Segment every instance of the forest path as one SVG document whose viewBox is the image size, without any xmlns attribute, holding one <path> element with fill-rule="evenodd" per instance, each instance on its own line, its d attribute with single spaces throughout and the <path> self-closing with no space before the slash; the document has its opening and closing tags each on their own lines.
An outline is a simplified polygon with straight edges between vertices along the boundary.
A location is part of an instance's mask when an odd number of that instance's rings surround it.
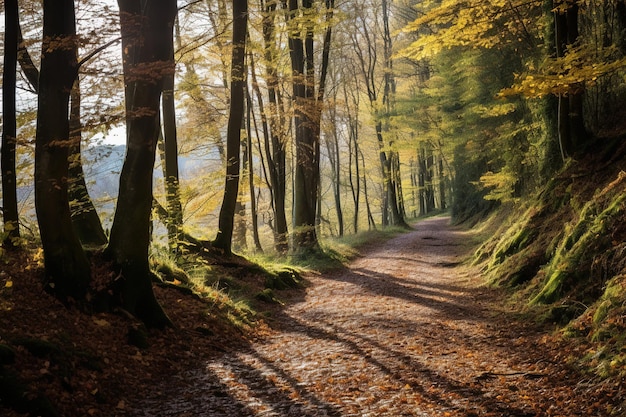
<svg viewBox="0 0 626 417">
<path fill-rule="evenodd" d="M 514 320 L 497 301 L 497 291 L 482 287 L 476 271 L 459 263 L 467 257 L 471 233 L 450 227 L 448 218 L 436 217 L 420 222 L 412 232 L 397 237 L 352 263 L 349 270 L 309 278 L 311 284 L 303 300 L 294 300 L 274 318 L 272 334 L 244 351 L 228 353 L 210 362 L 205 370 L 192 370 L 177 383 L 179 394 L 144 409 L 145 415 L 174 416 L 361 416 L 537 416 L 610 415 L 597 398 L 602 392 L 588 385 L 559 360 L 555 359 L 541 333 Z"/>
</svg>

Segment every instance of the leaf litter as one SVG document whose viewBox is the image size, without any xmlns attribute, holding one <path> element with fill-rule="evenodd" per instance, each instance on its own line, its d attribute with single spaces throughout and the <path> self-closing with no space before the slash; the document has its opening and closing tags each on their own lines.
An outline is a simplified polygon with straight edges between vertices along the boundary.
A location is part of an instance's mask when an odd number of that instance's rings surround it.
<svg viewBox="0 0 626 417">
<path fill-rule="evenodd" d="M 578 350 L 535 324 L 521 320 L 506 308 L 502 292 L 482 286 L 480 272 L 462 264 L 470 248 L 470 232 L 450 227 L 446 218 L 432 218 L 417 224 L 415 231 L 399 236 L 354 261 L 347 270 L 308 276 L 307 290 L 295 289 L 280 293 L 285 306 L 275 305 L 255 329 L 237 330 L 216 319 L 199 300 L 170 289 L 154 288 L 178 329 L 149 333 L 150 346 L 144 350 L 127 344 L 128 319 L 113 314 L 83 315 L 62 306 L 41 291 L 35 267 L 23 272 L 8 270 L 0 297 L 0 344 L 7 343 L 16 350 L 16 362 L 12 366 L 28 386 L 28 396 L 46 395 L 63 416 L 281 416 L 390 416 L 601 416 L 624 415 L 621 381 L 593 379 L 573 368 L 569 360 Z M 74 352 L 63 359 L 51 352 L 38 357 L 17 342 L 18 336 L 50 341 L 62 352 Z M 0 415 L 20 416 L 0 403 Z"/>
</svg>

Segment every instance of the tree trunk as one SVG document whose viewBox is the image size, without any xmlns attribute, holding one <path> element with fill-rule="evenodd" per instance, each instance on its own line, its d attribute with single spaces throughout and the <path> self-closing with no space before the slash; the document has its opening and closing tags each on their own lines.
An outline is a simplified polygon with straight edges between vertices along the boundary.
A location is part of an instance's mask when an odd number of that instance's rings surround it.
<svg viewBox="0 0 626 417">
<path fill-rule="evenodd" d="M 183 211 L 180 196 L 180 184 L 178 160 L 178 143 L 177 138 L 176 115 L 174 91 L 175 83 L 175 71 L 170 73 L 166 73 L 164 79 L 163 92 L 161 100 L 163 119 L 163 124 L 164 160 L 165 164 L 164 173 L 168 218 L 167 224 L 169 249 L 173 253 L 178 253 L 180 237 L 182 232 L 183 220 Z M 173 41 L 168 45 L 169 51 L 169 59 L 174 63 L 174 48 Z"/>
<path fill-rule="evenodd" d="M 392 152 L 393 160 L 392 158 L 393 176 L 392 176 L 395 192 L 396 192 L 398 208 L 399 213 L 402 220 L 401 224 L 405 224 L 406 213 L 402 183 L 400 158 L 399 154 L 396 150 Z"/>
<path fill-rule="evenodd" d="M 377 228 L 373 216 L 370 205 L 367 184 L 367 179 L 365 173 L 363 175 L 363 188 L 365 201 L 366 209 L 368 220 L 368 230 L 374 229 L 375 231 Z M 365 164 L 363 152 L 359 150 L 363 168 L 365 168 Z"/>
<path fill-rule="evenodd" d="M 332 101 L 332 106 L 329 110 L 329 123 L 333 126 L 332 133 L 325 135 L 325 142 L 328 154 L 329 162 L 331 166 L 332 179 L 331 180 L 338 226 L 338 236 L 344 236 L 344 229 L 343 212 L 341 202 L 341 180 L 340 175 L 341 163 L 339 145 L 339 139 L 336 128 L 333 127 L 337 125 L 336 108 L 337 96 Z"/>
<path fill-rule="evenodd" d="M 438 163 L 439 190 L 440 198 L 440 210 L 447 210 L 446 191 L 446 184 L 447 180 L 445 175 L 443 159 L 440 155 Z"/>
<path fill-rule="evenodd" d="M 379 147 L 379 157 L 383 179 L 384 194 L 386 203 L 383 212 L 383 224 L 385 225 L 389 224 L 394 226 L 401 225 L 405 222 L 404 221 L 398 208 L 398 203 L 397 199 L 396 188 L 392 179 L 392 161 L 385 151 L 385 145 L 382 130 L 382 124 L 379 120 L 375 126 Z M 385 222 L 385 216 L 388 215 L 388 222 Z"/>
<path fill-rule="evenodd" d="M 387 189 L 387 198 L 391 224 L 395 226 L 400 226 L 407 227 L 404 217 L 401 191 L 399 165 L 399 157 L 393 149 L 393 142 L 388 139 L 390 151 L 384 159 L 381 155 L 381 160 L 385 177 L 385 185 Z M 395 82 L 393 74 L 392 45 L 391 33 L 389 26 L 389 6 L 387 0 L 382 0 L 383 46 L 384 63 L 385 65 L 383 77 L 383 95 L 382 99 L 386 114 L 386 118 L 390 117 L 393 106 L 393 95 L 395 92 Z M 384 153 L 385 144 L 382 138 L 382 126 L 377 126 L 377 132 L 379 139 L 380 151 Z"/>
<path fill-rule="evenodd" d="M 426 166 L 426 176 L 425 180 L 426 190 L 426 201 L 427 211 L 431 212 L 435 210 L 435 193 L 433 184 L 434 174 L 434 159 L 433 152 L 432 148 L 428 145 L 425 146 L 426 156 L 425 160 Z"/>
<path fill-rule="evenodd" d="M 245 99 L 244 95 L 245 79 L 245 47 L 247 32 L 247 1 L 235 1 L 233 5 L 233 46 L 232 55 L 230 111 L 227 132 L 227 153 L 226 174 L 223 200 L 219 216 L 219 223 L 217 235 L 213 243 L 216 248 L 220 249 L 227 255 L 232 254 L 232 242 L 234 219 L 239 187 L 240 167 L 241 128 Z"/>
<path fill-rule="evenodd" d="M 269 1 L 264 9 L 263 20 L 263 31 L 266 66 L 266 76 L 268 92 L 269 109 L 268 110 L 269 130 L 271 137 L 271 152 L 267 151 L 269 144 L 266 140 L 266 152 L 269 163 L 270 178 L 272 186 L 272 193 L 274 212 L 274 232 L 275 248 L 278 253 L 286 253 L 288 249 L 288 227 L 285 208 L 286 192 L 286 140 L 283 127 L 285 123 L 281 111 L 280 94 L 278 88 L 276 41 L 275 36 L 274 16 L 276 9 L 276 1 Z M 252 70 L 254 86 L 258 88 L 255 71 Z"/>
<path fill-rule="evenodd" d="M 21 30 L 21 26 L 18 20 L 18 61 L 31 87 L 36 94 L 39 90 L 39 71 L 34 64 L 30 55 L 26 47 L 26 43 L 24 41 Z"/>
<path fill-rule="evenodd" d="M 304 29 L 304 35 L 296 33 L 294 28 L 290 30 L 289 40 L 292 75 L 294 111 L 295 144 L 296 152 L 294 198 L 294 252 L 317 250 L 319 246 L 315 227 L 319 178 L 319 141 L 316 141 L 315 126 L 318 118 L 316 114 L 317 110 L 314 93 L 314 86 L 312 77 L 314 69 L 313 46 L 313 22 L 307 22 Z M 300 11 L 305 15 L 312 12 L 312 0 L 303 0 L 301 8 L 298 4 L 298 0 L 289 0 L 289 10 L 292 21 L 288 24 L 293 25 L 293 20 Z"/>
<path fill-rule="evenodd" d="M 350 173 L 349 177 L 350 181 L 354 207 L 354 215 L 353 222 L 354 234 L 358 233 L 360 198 L 361 187 L 360 186 L 360 171 L 359 158 L 358 135 L 356 126 L 351 126 L 350 141 L 351 145 L 350 154 L 350 161 L 349 163 Z M 354 175 L 352 169 L 352 161 L 354 161 Z M 356 122 L 350 121 L 351 124 Z"/>
<path fill-rule="evenodd" d="M 44 22 L 41 66 L 39 86 L 35 158 L 35 205 L 44 254 L 46 281 L 46 288 L 52 290 L 62 298 L 82 299 L 86 294 L 90 280 L 90 265 L 72 225 L 68 196 L 68 151 L 70 139 L 69 122 L 68 118 L 70 91 L 77 75 L 74 4 L 72 0 L 45 0 L 43 4 Z"/>
<path fill-rule="evenodd" d="M 246 163 L 248 175 L 248 185 L 250 197 L 250 210 L 252 225 L 253 239 L 256 251 L 262 253 L 263 251 L 260 240 L 258 228 L 258 216 L 256 196 L 254 181 L 252 133 L 252 125 L 251 121 L 253 117 L 252 100 L 250 96 L 248 88 L 246 88 L 247 110 L 246 123 L 246 145 L 248 150 Z"/>
<path fill-rule="evenodd" d="M 150 240 L 150 221 L 152 205 L 153 173 L 158 136 L 160 130 L 159 115 L 160 101 L 165 76 L 175 69 L 167 46 L 171 43 L 173 26 L 177 10 L 175 0 L 150 1 L 141 8 L 142 0 L 118 0 L 123 39 L 126 45 L 124 49 L 124 74 L 126 97 L 127 150 L 120 178 L 119 194 L 107 252 L 120 269 L 121 279 L 117 280 L 116 294 L 122 307 L 142 320 L 147 325 L 153 327 L 163 327 L 171 323 L 154 296 L 151 283 L 152 274 L 149 267 L 148 256 Z"/>
<path fill-rule="evenodd" d="M 348 132 L 349 138 L 348 142 L 349 152 L 349 160 L 348 164 L 349 172 L 349 180 L 354 208 L 353 226 L 355 235 L 358 231 L 360 200 L 360 194 L 361 190 L 360 183 L 359 142 L 358 144 L 359 127 L 358 114 L 359 103 L 358 94 L 351 93 L 351 98 L 348 93 L 349 86 L 344 81 L 343 86 L 344 100 L 346 104 L 346 109 L 348 121 Z M 350 106 L 350 101 L 354 106 L 355 111 L 353 116 Z"/>
<path fill-rule="evenodd" d="M 244 201 L 246 194 L 246 187 L 249 183 L 250 174 L 248 164 L 250 153 L 248 145 L 247 135 L 241 142 L 241 168 L 239 194 L 235 208 L 235 217 L 233 239 L 233 248 L 238 251 L 244 251 L 248 249 L 247 240 L 246 236 L 248 227 L 246 213 L 246 205 Z M 247 113 L 245 109 L 243 113 Z"/>
<path fill-rule="evenodd" d="M 419 212 L 421 216 L 428 214 L 427 202 L 426 193 L 426 169 L 425 152 L 424 147 L 420 145 L 418 152 L 418 182 L 419 208 Z"/>
<path fill-rule="evenodd" d="M 558 132 L 562 158 L 573 157 L 583 150 L 585 144 L 588 140 L 588 134 L 584 125 L 583 106 L 583 85 L 572 85 L 567 95 L 562 94 L 558 96 Z M 578 5 L 574 2 L 570 2 L 566 12 L 554 11 L 554 28 L 556 53 L 557 57 L 561 58 L 565 56 L 568 47 L 575 44 L 579 36 L 578 25 Z"/>
<path fill-rule="evenodd" d="M 72 222 L 79 239 L 83 245 L 90 247 L 101 247 L 107 244 L 108 240 L 99 217 L 88 192 L 83 169 L 81 151 L 82 134 L 81 115 L 81 101 L 80 78 L 77 77 L 70 95 L 70 132 L 69 197 Z"/>
<path fill-rule="evenodd" d="M 413 157 L 411 157 L 409 162 L 410 168 L 411 191 L 412 203 L 412 215 L 415 219 L 418 215 L 417 209 L 418 205 L 418 183 L 417 179 L 418 175 L 418 165 Z"/>
<path fill-rule="evenodd" d="M 16 137 L 17 133 L 16 110 L 16 74 L 17 68 L 18 46 L 19 17 L 17 0 L 6 0 L 4 5 L 5 25 L 2 100 L 3 105 L 2 114 L 3 125 L 2 132 L 0 161 L 2 176 L 2 208 L 4 232 L 4 238 L 2 243 L 5 248 L 12 248 L 17 246 L 20 235 L 16 175 Z"/>
<path fill-rule="evenodd" d="M 316 94 L 315 89 L 314 42 L 315 20 L 306 18 L 299 34 L 293 26 L 289 34 L 290 58 L 291 58 L 294 105 L 294 118 L 296 157 L 294 199 L 294 251 L 299 252 L 319 251 L 319 244 L 315 226 L 318 200 L 320 175 L 320 129 L 325 83 L 328 70 L 332 28 L 333 0 L 326 0 L 326 30 L 322 48 L 322 57 Z M 314 12 L 312 0 L 302 0 L 302 6 L 298 5 L 298 0 L 289 0 L 290 27 L 294 25 L 293 19 L 301 12 L 305 17 Z"/>
<path fill-rule="evenodd" d="M 570 133 L 575 153 L 579 154 L 584 151 L 585 146 L 589 140 L 589 134 L 585 126 L 583 108 L 583 101 L 584 87 L 581 83 L 572 86 L 568 97 L 569 101 L 569 113 Z M 566 13 L 567 27 L 567 41 L 568 45 L 573 45 L 578 41 L 579 35 L 578 23 L 579 7 L 577 2 L 572 1 Z"/>
</svg>

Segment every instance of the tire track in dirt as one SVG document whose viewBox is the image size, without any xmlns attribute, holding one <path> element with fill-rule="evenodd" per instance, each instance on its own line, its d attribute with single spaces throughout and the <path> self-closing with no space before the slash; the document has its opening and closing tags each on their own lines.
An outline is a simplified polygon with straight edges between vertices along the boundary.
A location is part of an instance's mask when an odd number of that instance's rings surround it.
<svg viewBox="0 0 626 417">
<path fill-rule="evenodd" d="M 601 393 L 589 389 L 564 365 L 553 360 L 538 332 L 513 320 L 496 302 L 497 292 L 479 286 L 476 272 L 459 264 L 467 255 L 471 233 L 449 227 L 449 218 L 437 217 L 420 222 L 413 231 L 395 238 L 353 262 L 348 270 L 323 276 L 311 276 L 305 299 L 291 304 L 279 313 L 272 325 L 276 331 L 266 339 L 255 343 L 246 351 L 228 353 L 212 361 L 202 370 L 191 370 L 170 386 L 185 387 L 169 393 L 166 405 L 160 397 L 146 402 L 143 415 L 182 416 L 489 416 L 608 415 L 608 410 L 591 406 Z"/>
</svg>

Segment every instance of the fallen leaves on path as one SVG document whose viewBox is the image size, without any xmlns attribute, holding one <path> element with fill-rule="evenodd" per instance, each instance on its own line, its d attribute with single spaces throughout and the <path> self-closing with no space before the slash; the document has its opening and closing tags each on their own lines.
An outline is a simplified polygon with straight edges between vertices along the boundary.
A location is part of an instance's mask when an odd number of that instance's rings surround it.
<svg viewBox="0 0 626 417">
<path fill-rule="evenodd" d="M 478 272 L 460 264 L 467 254 L 469 233 L 449 227 L 444 217 L 422 221 L 413 232 L 398 237 L 352 263 L 348 270 L 309 276 L 305 295 L 302 288 L 280 294 L 286 305 L 273 307 L 250 341 L 242 333 L 218 320 L 203 302 L 171 289 L 156 288 L 157 295 L 179 328 L 149 334 L 150 347 L 143 349 L 127 344 L 128 319 L 114 314 L 85 315 L 64 307 L 41 291 L 35 268 L 18 276 L 17 267 L 0 275 L 0 342 L 15 346 L 17 371 L 32 397 L 45 396 L 66 416 L 213 416 L 290 416 L 299 417 L 342 416 L 597 416 L 625 415 L 620 381 L 596 381 L 578 373 L 567 362 L 576 349 L 531 323 L 523 322 L 505 308 L 499 291 L 481 287 Z M 17 336 L 49 341 L 60 350 L 37 355 L 16 341 Z M 0 415 L 18 416 L 0 404 Z"/>
<path fill-rule="evenodd" d="M 437 218 L 420 223 L 416 231 L 399 237 L 353 263 L 349 270 L 322 276 L 311 276 L 305 300 L 292 300 L 289 307 L 276 313 L 269 322 L 274 332 L 242 351 L 230 352 L 207 363 L 206 368 L 191 370 L 185 374 L 183 386 L 174 386 L 167 394 L 168 398 L 184 398 L 170 407 L 159 397 L 148 399 L 138 415 L 189 416 L 542 416 L 607 416 L 624 414 L 620 398 L 621 384 L 592 382 L 573 371 L 559 355 L 567 346 L 557 346 L 553 338 L 530 323 L 522 323 L 504 309 L 498 291 L 480 287 L 477 272 L 459 265 L 468 247 L 462 244 L 468 233 L 449 228 L 445 219 Z"/>
</svg>

